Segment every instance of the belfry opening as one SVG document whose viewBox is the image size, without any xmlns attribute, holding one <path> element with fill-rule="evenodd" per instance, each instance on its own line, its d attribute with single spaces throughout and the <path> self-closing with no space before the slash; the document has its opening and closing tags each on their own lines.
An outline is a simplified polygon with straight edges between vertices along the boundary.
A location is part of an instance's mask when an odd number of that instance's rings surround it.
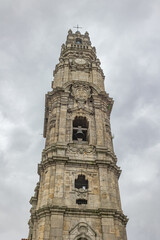
<svg viewBox="0 0 160 240">
<path fill-rule="evenodd" d="M 77 140 L 88 141 L 88 133 L 87 135 L 88 127 L 88 122 L 86 118 L 87 117 L 78 116 L 77 115 L 73 121 L 73 140 Z"/>
</svg>

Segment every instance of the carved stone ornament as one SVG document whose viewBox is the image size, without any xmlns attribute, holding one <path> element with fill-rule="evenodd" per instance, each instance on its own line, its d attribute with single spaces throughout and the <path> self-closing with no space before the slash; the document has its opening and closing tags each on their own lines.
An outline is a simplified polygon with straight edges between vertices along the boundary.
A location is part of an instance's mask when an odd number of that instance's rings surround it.
<svg viewBox="0 0 160 240">
<path fill-rule="evenodd" d="M 56 115 L 53 115 L 50 120 L 50 128 L 51 128 L 55 127 L 56 121 Z"/>
<path fill-rule="evenodd" d="M 94 154 L 95 152 L 95 147 L 93 146 L 85 146 L 81 145 L 69 144 L 68 146 L 68 150 L 67 151 L 69 152 L 83 154 L 90 154 L 90 153 Z"/>
<path fill-rule="evenodd" d="M 88 190 L 86 189 L 81 188 L 79 189 L 75 189 L 76 197 L 77 200 L 78 198 L 87 200 L 88 198 Z"/>
<path fill-rule="evenodd" d="M 76 84 L 76 82 L 72 87 L 72 94 L 75 98 L 76 100 L 81 101 L 86 101 L 89 97 L 90 99 L 91 94 L 91 90 L 89 86 L 85 84 L 81 83 L 77 84 L 79 83 Z"/>
<path fill-rule="evenodd" d="M 69 235 L 69 239 L 72 240 L 84 239 L 91 240 L 95 240 L 97 235 L 96 233 L 88 224 L 84 222 L 81 222 L 79 223 L 70 230 Z"/>
<path fill-rule="evenodd" d="M 82 64 L 86 64 L 86 60 L 85 60 L 81 58 L 76 58 L 75 61 L 76 63 L 81 65 Z"/>
</svg>

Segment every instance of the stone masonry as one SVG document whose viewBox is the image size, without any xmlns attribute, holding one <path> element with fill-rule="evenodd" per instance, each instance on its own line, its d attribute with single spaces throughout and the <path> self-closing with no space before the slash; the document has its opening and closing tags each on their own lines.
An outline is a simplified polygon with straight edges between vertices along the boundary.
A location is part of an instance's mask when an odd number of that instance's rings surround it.
<svg viewBox="0 0 160 240">
<path fill-rule="evenodd" d="M 46 139 L 45 147 L 42 153 L 42 158 L 41 162 L 38 166 L 38 172 L 40 179 L 35 189 L 35 193 L 30 202 L 32 206 L 31 211 L 31 216 L 29 222 L 29 240 L 127 240 L 126 233 L 126 229 L 127 217 L 122 213 L 119 190 L 118 181 L 121 171 L 117 164 L 117 159 L 114 153 L 110 123 L 110 114 L 112 109 L 113 101 L 105 91 L 104 86 L 104 75 L 100 65 L 100 61 L 97 57 L 95 47 L 92 47 L 88 32 L 83 35 L 79 31 L 73 32 L 69 29 L 66 43 L 62 45 L 59 61 L 54 70 L 54 79 L 52 83 L 52 90 L 46 94 L 44 128 L 44 136 Z"/>
</svg>

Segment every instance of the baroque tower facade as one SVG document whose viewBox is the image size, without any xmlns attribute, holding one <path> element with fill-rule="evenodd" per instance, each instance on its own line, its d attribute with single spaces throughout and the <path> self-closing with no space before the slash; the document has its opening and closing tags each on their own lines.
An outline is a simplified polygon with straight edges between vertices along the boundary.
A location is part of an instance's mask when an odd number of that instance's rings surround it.
<svg viewBox="0 0 160 240">
<path fill-rule="evenodd" d="M 92 47 L 88 32 L 81 34 L 78 30 L 74 33 L 69 29 L 66 43 L 62 45 L 59 61 L 54 70 L 54 79 L 52 83 L 52 90 L 46 94 L 44 128 L 44 136 L 46 139 L 45 147 L 42 153 L 42 158 L 41 162 L 38 166 L 38 172 L 40 179 L 35 189 L 35 193 L 30 202 L 32 206 L 31 211 L 31 217 L 29 221 L 29 240 L 126 240 L 126 228 L 127 218 L 122 212 L 118 182 L 121 171 L 117 164 L 117 159 L 114 153 L 110 123 L 110 117 L 113 101 L 105 91 L 104 84 L 104 75 L 100 66 L 100 62 L 96 55 L 96 48 Z"/>
</svg>

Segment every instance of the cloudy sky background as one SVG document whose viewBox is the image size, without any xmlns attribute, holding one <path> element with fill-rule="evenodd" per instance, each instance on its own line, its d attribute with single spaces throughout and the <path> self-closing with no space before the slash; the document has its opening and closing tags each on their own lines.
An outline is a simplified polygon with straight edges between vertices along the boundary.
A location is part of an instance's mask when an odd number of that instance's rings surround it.
<svg viewBox="0 0 160 240">
<path fill-rule="evenodd" d="M 112 113 L 111 121 L 114 140 L 115 152 L 118 158 L 118 164 L 123 170 L 119 181 L 121 194 L 122 205 L 124 212 L 130 219 L 127 226 L 128 240 L 159 240 L 160 232 L 160 132 L 159 124 L 160 120 L 160 67 L 160 0 L 82 0 L 78 1 L 68 0 L 42 0 L 5 0 L 0 3 L 0 85 L 0 194 L 0 239 L 15 240 L 27 237 L 28 233 L 28 223 L 30 206 L 29 201 L 38 180 L 37 165 L 41 159 L 41 153 L 44 146 L 43 131 L 44 105 L 45 93 L 51 90 L 52 73 L 58 61 L 62 43 L 65 42 L 68 30 L 77 24 L 83 27 L 82 32 L 88 31 L 93 45 L 97 50 L 97 55 L 100 59 L 106 78 L 105 82 L 106 90 L 115 101 Z"/>
</svg>

